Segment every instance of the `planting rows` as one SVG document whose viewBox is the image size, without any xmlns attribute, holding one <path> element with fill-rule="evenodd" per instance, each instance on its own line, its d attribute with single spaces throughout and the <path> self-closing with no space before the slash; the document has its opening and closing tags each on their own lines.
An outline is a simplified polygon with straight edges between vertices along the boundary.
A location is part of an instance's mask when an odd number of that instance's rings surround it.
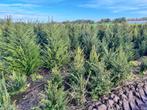
<svg viewBox="0 0 147 110">
<path fill-rule="evenodd" d="M 135 72 L 139 75 L 144 76 L 144 72 L 147 68 L 147 58 L 145 57 L 147 54 L 147 24 L 127 24 L 126 22 L 122 23 L 101 24 L 77 23 L 36 23 L 12 22 L 11 19 L 7 19 L 0 23 L 0 110 L 15 110 L 19 109 L 26 110 L 32 109 L 55 110 L 67 110 L 73 108 L 84 108 L 86 103 L 90 101 L 98 101 L 102 95 L 107 95 L 114 88 L 120 86 L 123 82 L 134 79 L 132 72 Z M 140 63 L 136 62 L 136 59 L 139 59 Z M 135 68 L 139 65 L 139 70 Z M 43 86 L 38 86 L 43 84 Z"/>
</svg>

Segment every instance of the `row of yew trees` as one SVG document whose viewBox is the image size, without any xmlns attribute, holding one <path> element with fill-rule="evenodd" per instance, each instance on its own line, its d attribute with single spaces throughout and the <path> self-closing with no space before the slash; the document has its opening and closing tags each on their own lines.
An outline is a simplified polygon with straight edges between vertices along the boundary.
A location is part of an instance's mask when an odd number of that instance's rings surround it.
<svg viewBox="0 0 147 110">
<path fill-rule="evenodd" d="M 11 97 L 16 95 L 27 90 L 27 78 L 37 79 L 39 76 L 39 71 L 45 69 L 50 70 L 51 77 L 45 89 L 45 95 L 37 108 L 38 110 L 40 105 L 41 106 L 48 110 L 66 110 L 70 104 L 75 105 L 83 106 L 87 100 L 98 100 L 100 96 L 101 96 L 110 92 L 112 88 L 117 86 L 124 81 L 129 80 L 132 76 L 131 71 L 131 67 L 130 61 L 135 60 L 143 56 L 147 55 L 147 24 L 129 24 L 125 23 L 103 24 L 73 24 L 48 23 L 44 24 L 40 23 L 13 23 L 9 19 L 0 24 L 0 79 L 0 110 L 15 110 L 15 103 L 11 101 Z M 147 67 L 145 63 L 143 70 Z"/>
</svg>

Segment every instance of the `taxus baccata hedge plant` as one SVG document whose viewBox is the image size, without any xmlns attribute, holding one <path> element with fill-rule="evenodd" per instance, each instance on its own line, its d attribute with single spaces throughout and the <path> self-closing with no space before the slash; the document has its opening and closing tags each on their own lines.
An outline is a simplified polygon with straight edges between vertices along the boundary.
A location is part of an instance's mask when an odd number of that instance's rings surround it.
<svg viewBox="0 0 147 110">
<path fill-rule="evenodd" d="M 11 102 L 11 99 L 6 87 L 6 83 L 4 78 L 3 75 L 0 77 L 0 110 L 16 110 L 15 105 L 15 104 Z"/>
<path fill-rule="evenodd" d="M 69 41 L 68 37 L 66 33 L 65 27 L 61 25 L 62 26 L 58 25 L 55 24 L 55 25 L 48 26 L 51 27 L 46 29 L 47 37 L 48 44 L 45 45 L 45 48 L 43 52 L 42 59 L 44 64 L 47 68 L 52 69 L 56 64 L 58 67 L 62 67 L 62 66 L 67 64 L 69 60 L 69 50 L 68 52 L 69 46 Z"/>
<path fill-rule="evenodd" d="M 31 28 L 22 26 L 23 25 L 16 25 L 14 28 L 9 30 L 10 32 L 11 33 L 7 33 L 7 41 L 5 41 L 5 36 L 2 35 L 1 38 L 0 46 L 1 54 L 2 61 L 3 61 L 10 71 L 16 71 L 16 72 L 24 74 L 29 75 L 33 74 L 35 71 L 40 65 L 40 60 L 39 47 L 36 43 L 35 41 L 36 41 L 34 34 Z"/>
<path fill-rule="evenodd" d="M 45 110 L 66 110 L 68 108 L 67 105 L 68 103 L 67 94 L 64 90 L 62 83 L 63 82 L 62 77 L 60 73 L 60 71 L 58 67 L 56 65 L 52 70 L 52 77 L 50 81 L 48 81 L 47 86 L 45 89 L 45 93 L 46 93 L 43 97 L 45 98 L 41 100 L 40 104 L 43 108 Z"/>
<path fill-rule="evenodd" d="M 59 108 L 65 110 L 71 105 L 83 107 L 87 100 L 98 100 L 101 96 L 106 94 L 110 92 L 112 88 L 118 86 L 123 82 L 130 79 L 131 73 L 131 67 L 129 62 L 137 59 L 143 56 L 147 56 L 147 24 L 139 24 L 117 23 L 105 24 L 94 23 L 96 24 L 82 23 L 36 23 L 12 22 L 10 18 L 1 22 L 0 29 L 0 74 L 1 72 L 0 77 L 4 76 L 0 82 L 0 86 L 4 88 L 3 92 L 0 88 L 0 100 L 5 100 L 1 97 L 7 97 L 5 103 L 1 103 L 0 107 L 13 108 L 8 106 L 12 105 L 11 97 L 23 92 L 27 91 L 29 81 L 34 78 L 31 76 L 39 76 L 41 72 L 47 70 L 46 75 L 52 78 L 44 78 L 49 80 L 46 82 L 48 82 L 44 92 L 47 96 L 42 98 L 41 104 L 47 109 L 58 110 Z M 146 61 L 143 57 L 143 63 L 144 65 L 143 70 L 147 69 L 146 68 Z"/>
</svg>

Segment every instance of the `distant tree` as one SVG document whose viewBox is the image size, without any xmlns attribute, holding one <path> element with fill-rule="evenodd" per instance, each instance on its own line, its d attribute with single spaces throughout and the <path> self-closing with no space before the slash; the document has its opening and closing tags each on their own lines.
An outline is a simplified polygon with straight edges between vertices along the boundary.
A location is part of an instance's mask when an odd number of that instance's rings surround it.
<svg viewBox="0 0 147 110">
<path fill-rule="evenodd" d="M 102 19 L 98 22 L 102 23 L 106 23 L 111 22 L 111 19 L 107 18 L 103 19 Z"/>
<path fill-rule="evenodd" d="M 121 17 L 123 18 L 117 18 L 112 21 L 115 23 L 122 23 L 127 21 L 125 17 Z"/>
<path fill-rule="evenodd" d="M 143 17 L 142 20 L 147 20 L 147 17 Z"/>
<path fill-rule="evenodd" d="M 92 20 L 86 20 L 80 19 L 82 20 L 76 20 L 71 22 L 74 23 L 87 23 L 91 24 L 96 23 Z"/>
</svg>

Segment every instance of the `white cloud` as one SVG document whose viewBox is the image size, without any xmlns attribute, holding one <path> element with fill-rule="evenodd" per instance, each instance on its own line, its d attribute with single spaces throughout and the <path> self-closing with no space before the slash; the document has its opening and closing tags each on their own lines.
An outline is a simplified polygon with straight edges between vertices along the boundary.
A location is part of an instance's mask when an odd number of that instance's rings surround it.
<svg viewBox="0 0 147 110">
<path fill-rule="evenodd" d="M 136 12 L 137 14 L 137 12 L 141 14 L 141 13 L 144 14 L 146 13 L 147 15 L 147 0 L 91 0 L 93 1 L 89 1 L 78 6 L 81 7 L 86 8 L 101 9 L 109 10 L 110 12 L 115 13 L 125 12 L 130 13 Z"/>
<path fill-rule="evenodd" d="M 40 5 L 27 4 L 17 3 L 16 3 L 14 4 L 0 4 L 0 7 L 36 7 Z"/>
<path fill-rule="evenodd" d="M 127 6 L 111 6 L 107 8 L 110 9 L 114 12 L 112 13 L 117 13 L 127 11 L 135 11 L 141 9 L 139 7 Z"/>
<path fill-rule="evenodd" d="M 142 10 L 138 11 L 134 12 L 134 13 L 139 14 L 146 16 L 147 14 L 147 10 Z"/>
<path fill-rule="evenodd" d="M 14 3 L 12 4 L 0 4 L 0 16 L 2 16 L 2 14 L 6 14 L 4 15 L 8 14 L 6 15 L 15 14 L 23 14 L 21 13 L 26 14 L 32 14 L 36 12 L 38 12 L 34 10 L 41 6 L 38 5 L 30 4 Z"/>
<path fill-rule="evenodd" d="M 47 4 L 45 3 L 50 4 L 59 3 L 64 1 L 66 0 L 18 0 L 18 2 L 28 3 L 39 4 Z"/>
<path fill-rule="evenodd" d="M 79 5 L 79 7 L 92 8 L 98 8 L 103 5 L 108 5 L 113 4 L 113 0 L 93 0 L 91 1 L 90 1 L 84 4 Z"/>
</svg>

